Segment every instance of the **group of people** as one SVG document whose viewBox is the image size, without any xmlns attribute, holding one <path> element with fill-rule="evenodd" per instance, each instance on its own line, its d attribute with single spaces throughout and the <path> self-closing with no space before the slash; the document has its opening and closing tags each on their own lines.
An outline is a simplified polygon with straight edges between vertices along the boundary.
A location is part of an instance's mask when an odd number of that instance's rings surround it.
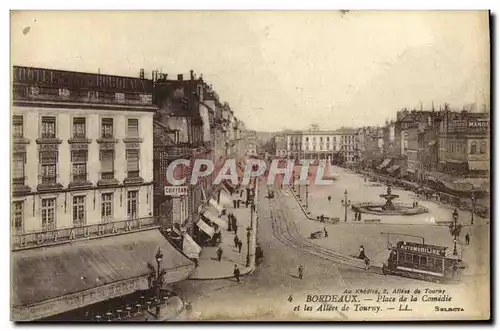
<svg viewBox="0 0 500 331">
<path fill-rule="evenodd" d="M 355 216 L 354 221 L 361 221 L 361 214 L 363 213 L 359 212 L 355 212 Z"/>
</svg>

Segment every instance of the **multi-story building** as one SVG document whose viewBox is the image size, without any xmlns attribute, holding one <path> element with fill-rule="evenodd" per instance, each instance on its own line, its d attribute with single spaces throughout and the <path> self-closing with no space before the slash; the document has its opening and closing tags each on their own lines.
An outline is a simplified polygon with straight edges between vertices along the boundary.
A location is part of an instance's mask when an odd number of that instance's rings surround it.
<svg viewBox="0 0 500 331">
<path fill-rule="evenodd" d="M 254 131 L 246 131 L 245 138 L 246 148 L 245 146 L 246 152 L 246 156 L 249 157 L 256 157 L 257 155 L 257 139 L 256 132 Z"/>
<path fill-rule="evenodd" d="M 152 103 L 152 83 L 145 79 L 15 66 L 13 77 L 13 141 L 12 204 L 13 316 L 16 320 L 36 320 L 59 314 L 130 293 L 148 286 L 146 262 L 153 260 L 156 250 L 159 246 L 177 259 L 165 261 L 163 266 L 174 275 L 169 282 L 186 278 L 193 269 L 192 263 L 181 255 L 161 236 L 153 217 L 153 116 L 157 108 Z M 116 264 L 128 266 L 117 271 L 112 266 Z"/>
<path fill-rule="evenodd" d="M 274 137 L 275 156 L 281 158 L 285 158 L 287 155 L 287 150 L 286 137 L 282 135 L 280 135 Z"/>
<path fill-rule="evenodd" d="M 490 117 L 489 113 L 452 112 L 446 111 L 441 122 L 439 134 L 439 156 L 440 170 L 445 173 L 470 177 L 487 177 L 489 173 L 489 164 L 490 158 L 489 153 L 490 145 Z"/>
</svg>

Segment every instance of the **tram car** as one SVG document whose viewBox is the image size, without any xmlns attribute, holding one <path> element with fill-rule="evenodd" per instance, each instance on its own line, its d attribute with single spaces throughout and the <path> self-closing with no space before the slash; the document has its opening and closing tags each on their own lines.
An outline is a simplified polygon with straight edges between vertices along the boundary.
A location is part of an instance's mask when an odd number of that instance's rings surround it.
<svg viewBox="0 0 500 331">
<path fill-rule="evenodd" d="M 400 241 L 390 249 L 390 254 L 386 265 L 384 262 L 382 270 L 384 274 L 396 275 L 404 277 L 418 279 L 426 281 L 441 283 L 457 282 L 461 279 L 462 273 L 465 268 L 465 264 L 457 256 L 446 256 L 447 247 L 410 242 Z"/>
</svg>

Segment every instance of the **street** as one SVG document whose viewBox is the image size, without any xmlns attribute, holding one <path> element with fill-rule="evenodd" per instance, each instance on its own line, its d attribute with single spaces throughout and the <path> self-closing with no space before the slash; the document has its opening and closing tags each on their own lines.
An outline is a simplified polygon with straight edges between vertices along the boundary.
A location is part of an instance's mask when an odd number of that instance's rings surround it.
<svg viewBox="0 0 500 331">
<path fill-rule="evenodd" d="M 323 229 L 324 224 L 306 218 L 288 188 L 282 190 L 278 190 L 275 199 L 268 199 L 266 190 L 259 190 L 259 200 L 260 220 L 258 224 L 258 241 L 264 252 L 264 260 L 251 275 L 242 278 L 242 282 L 238 284 L 235 279 L 207 281 L 197 281 L 187 280 L 177 284 L 176 288 L 184 300 L 192 303 L 194 319 L 213 320 L 256 320 L 281 320 L 306 319 L 312 316 L 316 319 L 346 319 L 357 316 L 334 311 L 317 313 L 301 312 L 293 312 L 294 302 L 303 303 L 307 294 L 339 294 L 347 288 L 447 288 L 464 307 L 474 303 L 473 297 L 481 298 L 488 294 L 478 285 L 487 275 L 488 254 L 478 257 L 479 253 L 471 254 L 472 248 L 464 251 L 482 263 L 473 263 L 467 272 L 462 285 L 446 285 L 429 283 L 407 278 L 392 276 L 386 276 L 372 270 L 364 270 L 364 264 L 348 255 L 357 253 L 358 246 L 364 244 L 368 255 L 376 260 L 387 254 L 385 236 L 380 232 L 393 232 L 424 235 L 431 244 L 441 237 L 447 244 L 451 243 L 447 227 L 423 224 L 410 226 L 393 224 L 358 224 L 351 222 L 344 224 L 327 225 L 330 237 L 313 241 L 306 239 L 311 231 Z M 340 186 L 355 177 L 342 174 L 341 179 L 329 188 L 328 192 L 336 198 L 342 195 L 344 188 Z M 415 318 L 415 312 L 406 314 L 399 311 L 398 318 Z M 320 191 L 312 190 L 311 196 L 318 198 L 327 187 L 320 187 Z M 471 293 L 465 290 L 465 284 L 472 285 L 481 290 Z M 304 279 L 298 279 L 298 265 L 304 266 Z M 477 237 L 484 227 L 476 227 L 471 234 L 473 238 Z M 356 188 L 356 183 L 351 183 L 349 188 L 353 193 Z M 487 247 L 488 240 L 482 240 L 482 248 Z M 480 312 L 467 311 L 467 314 L 479 315 Z M 446 318 L 446 312 L 442 317 L 438 314 L 436 318 Z M 365 314 L 357 317 L 367 319 Z M 425 308 L 421 313 L 426 315 Z M 477 269 L 477 264 L 483 268 Z M 363 191 L 362 185 L 358 190 Z"/>
</svg>

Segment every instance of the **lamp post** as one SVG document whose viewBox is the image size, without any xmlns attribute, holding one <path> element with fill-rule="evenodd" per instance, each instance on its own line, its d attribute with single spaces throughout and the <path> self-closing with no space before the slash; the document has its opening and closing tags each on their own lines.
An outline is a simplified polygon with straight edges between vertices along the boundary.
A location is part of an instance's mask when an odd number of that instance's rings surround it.
<svg viewBox="0 0 500 331">
<path fill-rule="evenodd" d="M 304 184 L 307 186 L 305 186 L 306 190 L 306 210 L 308 210 L 308 188 L 309 184 L 308 183 Z"/>
<path fill-rule="evenodd" d="M 450 228 L 450 233 L 454 238 L 454 242 L 453 255 L 458 255 L 457 248 L 457 238 L 460 234 L 462 228 L 462 224 L 457 224 L 458 217 L 458 213 L 457 209 L 455 209 L 452 215 L 453 217 L 453 221 L 454 222 L 450 223 L 449 230 Z"/>
<path fill-rule="evenodd" d="M 301 198 L 300 193 L 300 187 L 299 176 L 298 178 L 297 176 L 296 181 L 298 188 L 298 196 L 299 200 Z"/>
<path fill-rule="evenodd" d="M 351 204 L 351 201 L 347 199 L 348 195 L 347 188 L 344 193 L 345 199 L 341 201 L 342 206 L 345 208 L 345 217 L 344 221 L 347 222 L 347 212 L 348 208 Z"/>
<path fill-rule="evenodd" d="M 251 229 L 249 226 L 247 229 L 247 253 L 246 266 L 249 267 L 250 265 L 250 245 Z M 253 212 L 252 214 L 252 219 L 253 217 Z"/>
<path fill-rule="evenodd" d="M 164 280 L 164 276 L 166 272 L 165 269 L 161 269 L 161 263 L 163 256 L 162 252 L 161 251 L 159 247 L 156 253 L 155 258 L 157 265 L 155 279 L 155 283 L 154 281 L 156 292 L 156 299 L 157 303 L 156 307 L 155 316 L 158 317 L 160 313 L 160 307 L 161 289 L 162 285 L 163 287 Z"/>
<path fill-rule="evenodd" d="M 472 202 L 471 219 L 471 225 L 475 224 L 474 223 L 474 216 L 475 206 L 476 200 L 474 192 L 472 192 L 471 200 Z"/>
</svg>

